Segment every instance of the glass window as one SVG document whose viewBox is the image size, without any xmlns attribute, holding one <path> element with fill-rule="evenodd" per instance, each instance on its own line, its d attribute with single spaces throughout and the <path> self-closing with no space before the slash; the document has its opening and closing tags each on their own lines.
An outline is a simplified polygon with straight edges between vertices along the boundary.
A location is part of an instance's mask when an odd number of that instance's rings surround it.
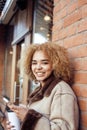
<svg viewBox="0 0 87 130">
<path fill-rule="evenodd" d="M 34 19 L 33 28 L 33 43 L 41 43 L 49 41 L 51 41 L 52 33 L 53 18 L 53 0 L 36 0 L 35 3 Z"/>
<path fill-rule="evenodd" d="M 34 6 L 34 10 L 33 25 L 33 36 L 32 41 L 34 44 L 39 43 L 39 44 L 49 41 L 51 41 L 52 35 L 53 18 L 53 0 L 35 0 Z M 35 88 L 36 87 L 40 84 L 36 83 L 35 83 L 31 81 L 30 81 L 30 85 L 29 92 L 33 91 Z"/>
</svg>

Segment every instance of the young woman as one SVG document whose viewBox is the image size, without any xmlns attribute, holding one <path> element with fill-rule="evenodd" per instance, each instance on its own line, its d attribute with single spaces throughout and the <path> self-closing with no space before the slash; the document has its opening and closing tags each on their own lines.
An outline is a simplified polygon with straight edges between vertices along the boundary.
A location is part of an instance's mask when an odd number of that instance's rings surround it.
<svg viewBox="0 0 87 130">
<path fill-rule="evenodd" d="M 30 45 L 26 52 L 27 52 L 26 55 L 24 63 L 24 68 L 25 72 L 29 77 L 29 79 L 31 79 L 36 82 L 39 82 L 40 85 L 30 94 L 28 102 L 28 108 L 18 107 L 14 105 L 9 105 L 9 106 L 17 115 L 20 118 L 22 122 L 21 126 L 21 130 L 70 130 L 78 130 L 78 123 L 79 117 L 78 110 L 78 106 L 76 97 L 74 93 L 69 85 L 71 82 L 72 77 L 71 76 L 71 69 L 69 61 L 66 50 L 62 47 L 56 44 L 57 43 L 52 43 L 48 42 L 50 43 L 38 44 Z M 7 125 L 7 129 L 10 130 L 11 126 L 8 120 Z"/>
</svg>

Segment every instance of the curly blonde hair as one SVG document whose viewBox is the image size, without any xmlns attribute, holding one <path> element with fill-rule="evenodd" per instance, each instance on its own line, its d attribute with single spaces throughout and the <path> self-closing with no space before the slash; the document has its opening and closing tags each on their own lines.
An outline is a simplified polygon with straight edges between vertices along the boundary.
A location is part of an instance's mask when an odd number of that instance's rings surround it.
<svg viewBox="0 0 87 130">
<path fill-rule="evenodd" d="M 51 42 L 46 42 L 48 43 L 38 44 L 33 44 L 29 45 L 29 48 L 28 46 L 25 52 L 26 52 L 24 59 L 24 71 L 28 76 L 30 79 L 35 80 L 35 77 L 32 72 L 31 65 L 33 55 L 35 52 L 36 51 L 40 51 L 40 50 L 46 53 L 52 64 L 53 68 L 53 73 L 55 77 L 65 81 L 69 83 L 71 82 L 71 77 L 72 75 L 71 68 L 67 52 L 65 48 L 61 46 L 60 47 L 57 43 Z"/>
</svg>

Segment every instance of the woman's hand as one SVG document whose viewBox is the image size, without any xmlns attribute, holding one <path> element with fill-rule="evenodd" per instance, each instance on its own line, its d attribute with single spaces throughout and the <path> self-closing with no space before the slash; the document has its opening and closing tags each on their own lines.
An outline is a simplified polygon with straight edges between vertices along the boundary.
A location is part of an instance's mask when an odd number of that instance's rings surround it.
<svg viewBox="0 0 87 130">
<path fill-rule="evenodd" d="M 10 105 L 9 103 L 8 106 L 11 110 L 15 112 L 18 118 L 19 118 L 22 122 L 28 110 L 29 109 L 23 106 L 17 106 L 13 104 Z"/>
<path fill-rule="evenodd" d="M 8 121 L 6 121 L 6 130 L 11 130 L 11 128 L 15 127 L 9 124 L 11 123 Z"/>
</svg>

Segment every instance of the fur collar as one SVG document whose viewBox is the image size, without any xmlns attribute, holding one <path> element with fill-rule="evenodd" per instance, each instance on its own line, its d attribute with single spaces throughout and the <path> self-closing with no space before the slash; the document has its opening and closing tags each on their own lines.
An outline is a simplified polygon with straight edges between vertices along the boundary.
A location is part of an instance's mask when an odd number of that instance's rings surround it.
<svg viewBox="0 0 87 130">
<path fill-rule="evenodd" d="M 34 91 L 34 92 L 31 93 L 28 99 L 29 104 L 31 104 L 33 102 L 40 100 L 45 96 L 47 96 L 45 97 L 49 96 L 52 90 L 55 86 L 60 80 L 56 78 L 52 75 L 46 80 L 46 83 L 45 84 L 42 88 L 41 86 L 36 88 Z"/>
</svg>

